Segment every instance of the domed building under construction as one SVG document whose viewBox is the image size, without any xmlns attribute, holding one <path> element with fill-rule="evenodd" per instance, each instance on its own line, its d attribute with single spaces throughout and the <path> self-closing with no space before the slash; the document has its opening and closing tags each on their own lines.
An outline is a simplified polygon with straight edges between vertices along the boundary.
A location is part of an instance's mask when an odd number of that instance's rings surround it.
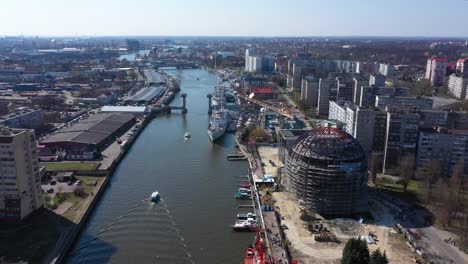
<svg viewBox="0 0 468 264">
<path fill-rule="evenodd" d="M 341 216 L 354 214 L 367 211 L 367 165 L 364 152 L 359 142 L 349 134 L 337 128 L 317 128 L 301 136 L 289 151 L 285 164 L 286 176 L 285 183 L 286 189 L 295 194 L 298 199 L 305 205 L 305 209 L 326 216 Z"/>
</svg>

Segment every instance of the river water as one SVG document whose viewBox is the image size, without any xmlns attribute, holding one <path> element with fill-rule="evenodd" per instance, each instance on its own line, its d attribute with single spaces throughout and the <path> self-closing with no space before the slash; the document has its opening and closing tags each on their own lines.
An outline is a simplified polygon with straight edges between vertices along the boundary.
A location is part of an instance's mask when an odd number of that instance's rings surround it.
<svg viewBox="0 0 468 264">
<path fill-rule="evenodd" d="M 67 263 L 216 263 L 241 263 L 247 246 L 253 239 L 253 234 L 232 232 L 229 226 L 235 221 L 235 215 L 239 211 L 234 196 L 237 186 L 246 179 L 241 177 L 247 174 L 247 162 L 228 162 L 226 157 L 234 148 L 234 135 L 227 133 L 219 143 L 210 143 L 207 134 L 208 121 L 206 93 L 212 92 L 216 81 L 216 75 L 200 69 L 194 70 L 166 70 L 170 74 L 175 75 L 181 80 L 181 90 L 187 94 L 187 104 L 188 112 L 185 116 L 176 112 L 166 116 L 161 116 L 151 121 L 138 138 L 111 178 L 111 183 L 107 188 L 70 254 Z M 162 194 L 162 201 L 156 205 L 144 200 L 156 189 Z M 192 136 L 188 141 L 183 138 L 186 131 L 190 132 Z M 177 97 L 173 102 L 174 106 L 182 103 Z"/>
</svg>

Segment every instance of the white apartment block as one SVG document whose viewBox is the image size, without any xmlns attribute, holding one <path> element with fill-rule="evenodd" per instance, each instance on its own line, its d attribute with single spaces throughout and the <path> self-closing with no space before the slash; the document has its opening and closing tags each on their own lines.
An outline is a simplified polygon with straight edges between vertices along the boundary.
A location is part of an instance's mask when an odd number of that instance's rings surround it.
<svg viewBox="0 0 468 264">
<path fill-rule="evenodd" d="M 449 78 L 448 85 L 449 93 L 454 97 L 457 99 L 462 100 L 466 99 L 466 91 L 468 87 L 468 78 L 464 78 L 460 76 L 452 75 Z"/>
<path fill-rule="evenodd" d="M 34 130 L 24 129 L 13 129 L 2 127 L 0 130 L 0 222 L 7 222 L 12 223 L 17 222 L 23 219 L 35 210 L 42 207 L 42 194 L 35 138 Z"/>
</svg>

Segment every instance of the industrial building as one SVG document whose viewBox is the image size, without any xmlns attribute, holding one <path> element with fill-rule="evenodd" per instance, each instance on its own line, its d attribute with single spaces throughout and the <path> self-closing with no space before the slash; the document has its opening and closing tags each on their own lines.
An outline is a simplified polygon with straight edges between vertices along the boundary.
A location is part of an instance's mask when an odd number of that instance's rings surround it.
<svg viewBox="0 0 468 264">
<path fill-rule="evenodd" d="M 35 129 L 40 128 L 43 124 L 43 110 L 37 109 L 31 109 L 24 107 L 20 107 L 16 111 L 6 115 L 0 117 L 0 125 L 7 126 L 11 128 L 18 128 Z"/>
<path fill-rule="evenodd" d="M 100 114 L 93 115 L 86 119 L 81 121 L 71 127 L 67 128 L 60 132 L 41 142 L 41 145 L 45 146 L 49 153 L 66 152 L 66 159 L 73 160 L 90 160 L 95 159 L 100 152 L 108 145 L 128 130 L 135 122 L 135 118 L 133 114 L 115 113 L 102 113 Z"/>
<path fill-rule="evenodd" d="M 101 112 L 104 113 L 125 113 L 132 114 L 136 116 L 141 116 L 145 115 L 150 114 L 150 110 L 148 106 L 118 106 L 106 105 L 101 108 Z"/>
<path fill-rule="evenodd" d="M 155 99 L 159 99 L 164 93 L 165 90 L 164 87 L 158 86 L 159 87 L 153 86 L 149 86 L 151 87 L 146 87 L 141 89 L 136 93 L 128 98 L 125 99 L 126 102 L 149 102 Z"/>
<path fill-rule="evenodd" d="M 0 223 L 13 223 L 18 222 L 23 219 L 35 210 L 42 207 L 42 194 L 36 147 L 36 142 L 34 130 L 26 129 L 14 129 L 3 127 L 0 128 Z"/>
<path fill-rule="evenodd" d="M 354 214 L 367 211 L 367 164 L 364 152 L 358 141 L 342 130 L 335 128 L 317 128 L 299 137 L 296 143 L 289 152 L 285 165 L 286 174 L 285 185 L 288 191 L 292 192 L 304 205 L 307 209 L 324 216 L 341 216 Z"/>
</svg>

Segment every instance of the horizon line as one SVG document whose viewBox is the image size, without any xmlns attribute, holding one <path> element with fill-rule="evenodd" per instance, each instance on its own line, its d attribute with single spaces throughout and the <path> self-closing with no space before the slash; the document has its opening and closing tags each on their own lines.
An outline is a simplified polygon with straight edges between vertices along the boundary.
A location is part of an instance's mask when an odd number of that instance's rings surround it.
<svg viewBox="0 0 468 264">
<path fill-rule="evenodd" d="M 468 40 L 468 36 L 439 36 L 409 35 L 294 35 L 296 36 L 290 35 L 96 35 L 74 35 L 36 34 L 38 35 L 20 34 L 16 35 L 0 34 L 0 38 L 20 37 L 35 38 L 33 37 L 48 38 L 84 38 L 82 37 L 91 38 L 126 38 L 130 37 L 135 38 L 141 37 L 139 38 L 285 38 L 283 39 L 290 38 L 400 38 L 423 39 L 457 39 Z"/>
</svg>

